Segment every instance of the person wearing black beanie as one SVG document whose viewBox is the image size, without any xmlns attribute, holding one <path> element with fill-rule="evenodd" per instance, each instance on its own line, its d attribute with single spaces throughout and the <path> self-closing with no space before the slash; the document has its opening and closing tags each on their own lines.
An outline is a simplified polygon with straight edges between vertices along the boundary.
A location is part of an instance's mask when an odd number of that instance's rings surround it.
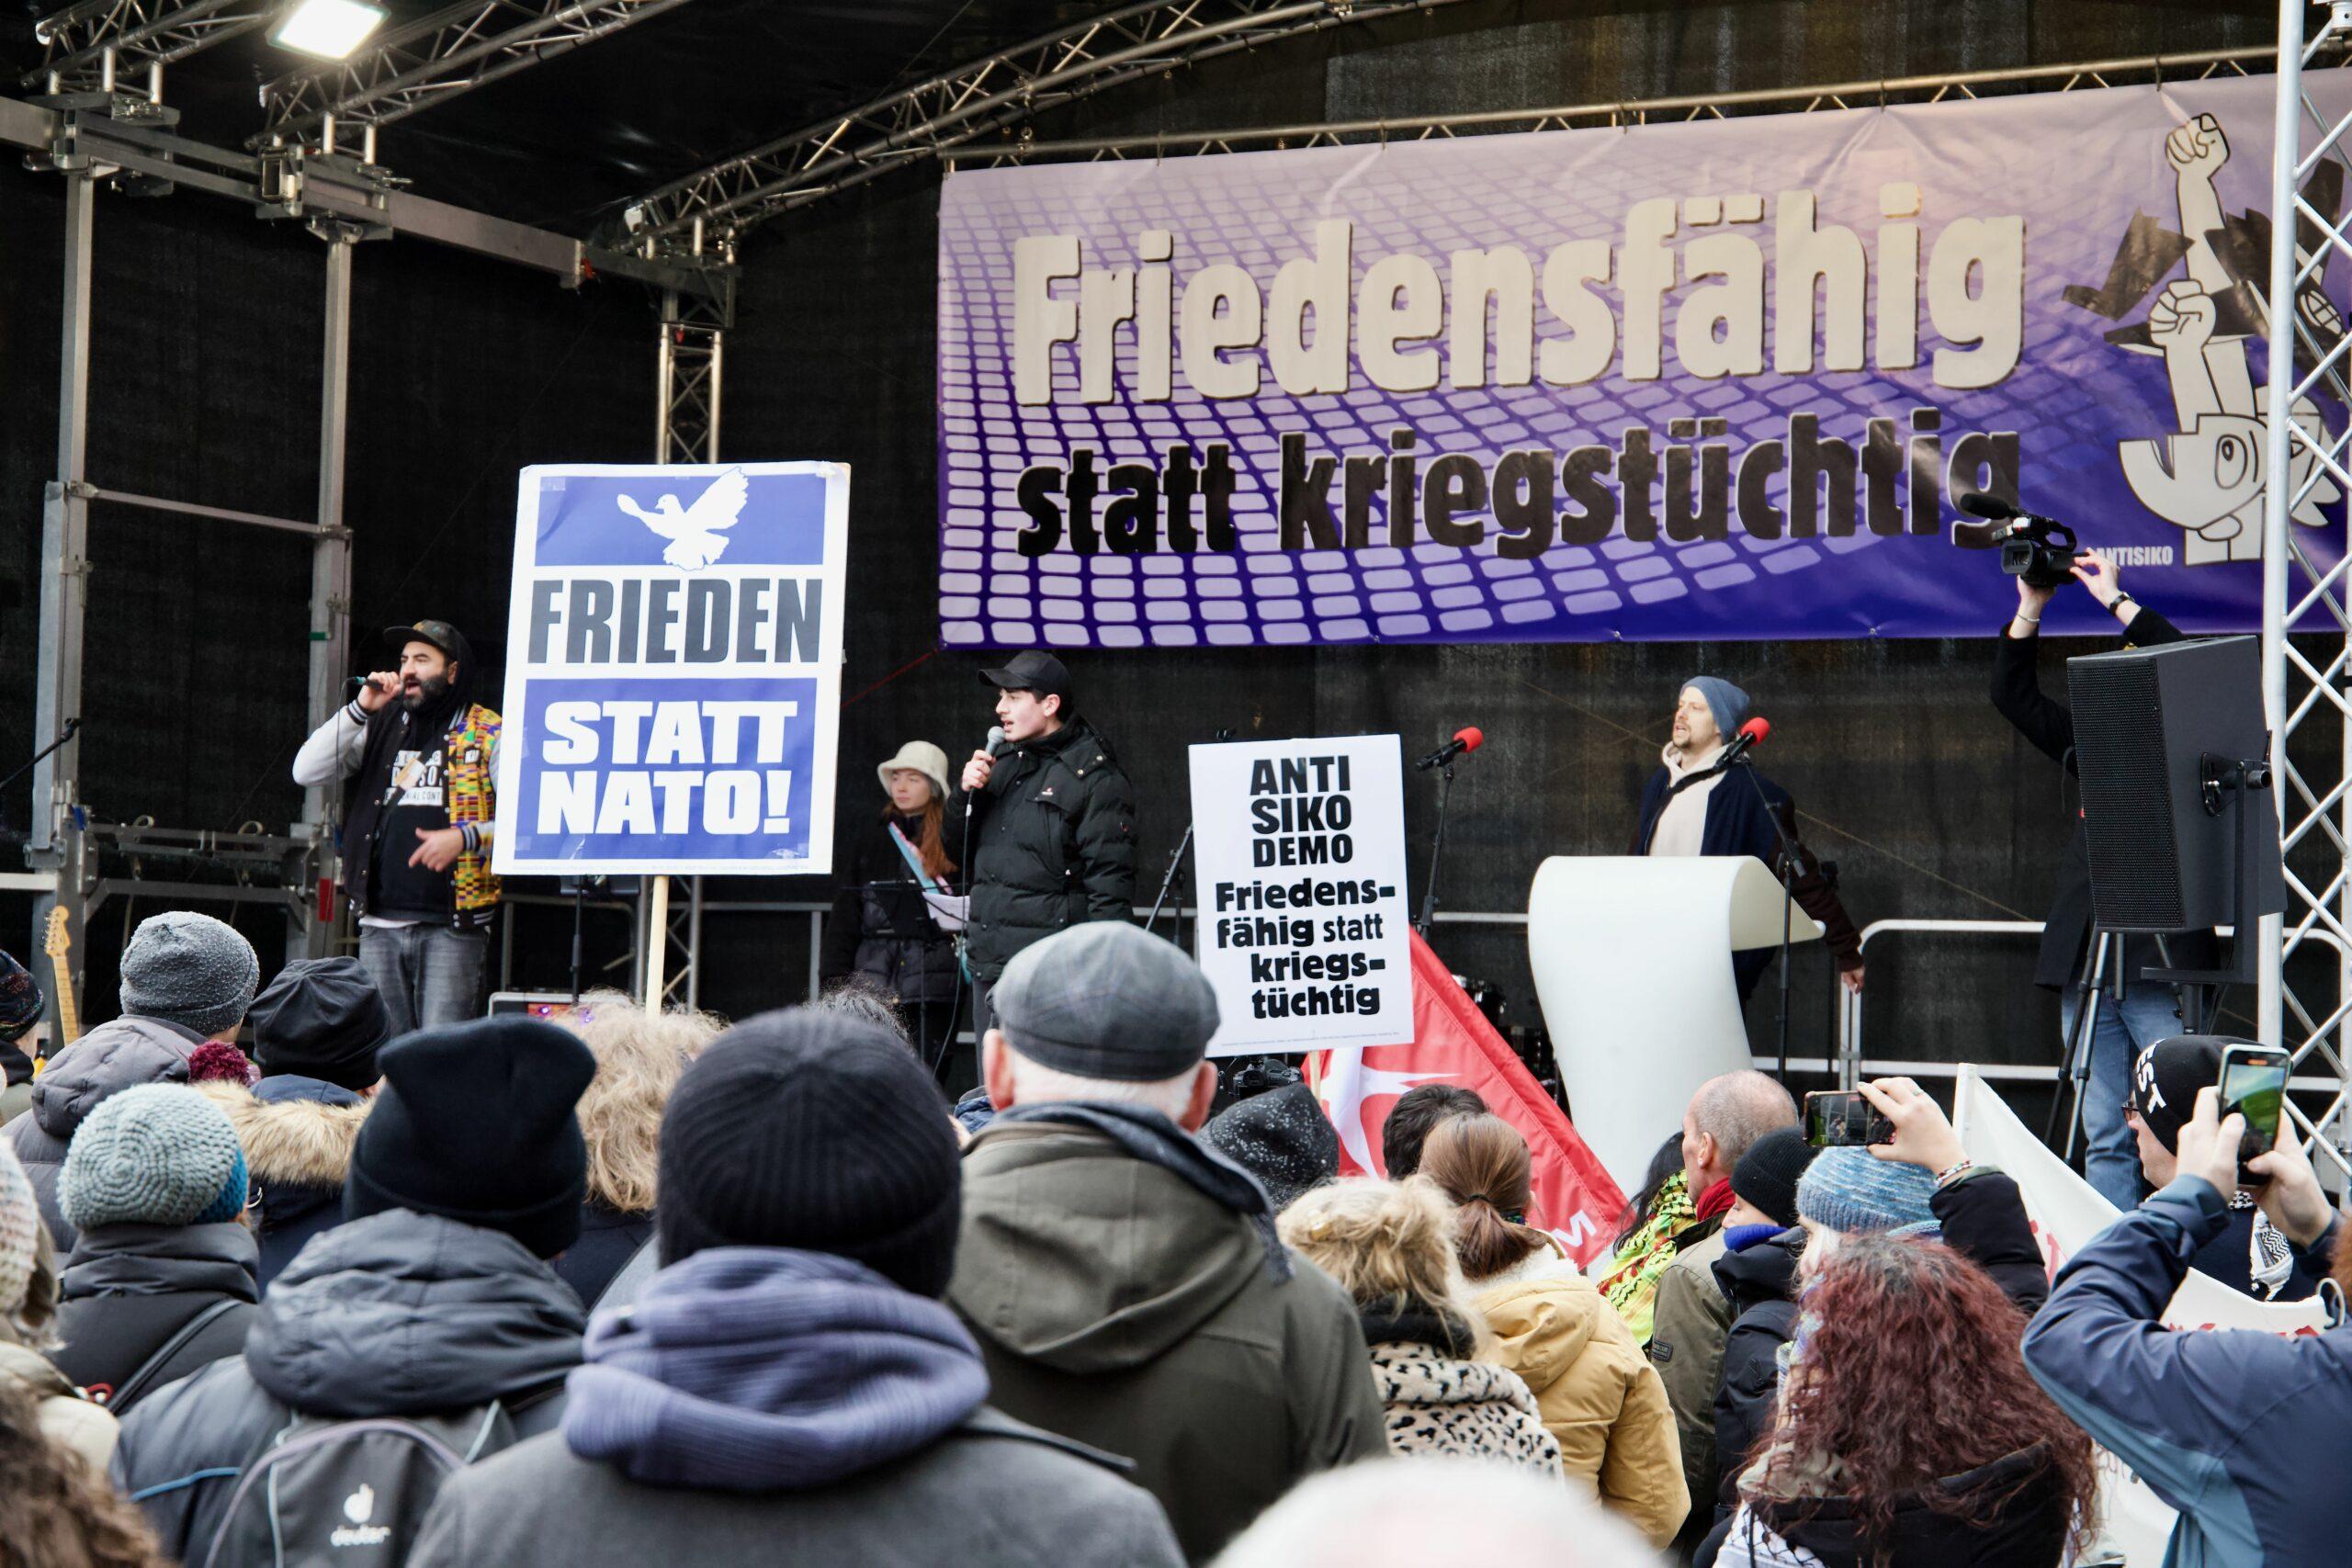
<svg viewBox="0 0 2352 1568">
<path fill-rule="evenodd" d="M 541 1258 L 558 1255 L 578 1236 L 587 1156 L 574 1108 L 594 1074 L 594 1058 L 576 1035 L 556 1025 L 531 1018 L 500 1017 L 415 1032 L 388 1045 L 378 1057 L 383 1086 L 354 1146 L 343 1204 L 347 1222 L 396 1208 L 436 1215 L 510 1235 Z"/>
<path fill-rule="evenodd" d="M 659 1160 L 656 1236 L 665 1268 L 710 1247 L 789 1247 L 854 1258 L 918 1296 L 942 1297 L 953 1270 L 960 1192 L 958 1145 L 949 1118 L 913 1055 L 879 1026 L 841 1012 L 802 1009 L 760 1015 L 730 1030 L 686 1069 L 665 1113 Z"/>
<path fill-rule="evenodd" d="M 1742 1224 L 1769 1224 L 1781 1231 L 1798 1224 L 1796 1187 L 1816 1153 L 1798 1128 L 1785 1127 L 1766 1134 L 1736 1163 L 1730 1179 L 1736 1203 L 1726 1219 L 1726 1232 Z"/>
<path fill-rule="evenodd" d="M 255 1056 L 265 1075 L 276 1077 L 304 1077 L 364 1095 L 378 1082 L 377 1052 L 391 1038 L 391 1019 L 374 980 L 355 958 L 332 957 L 289 961 L 256 997 L 245 1015 L 254 1033 Z"/>
<path fill-rule="evenodd" d="M 627 1307 L 598 1311 L 570 1388 L 560 1440 L 520 1445 L 450 1478 L 408 1560 L 411 1568 L 643 1562 L 873 1561 L 882 1541 L 893 1561 L 1024 1566 L 1044 1555 L 1078 1568 L 1175 1568 L 1183 1559 L 1158 1503 L 1114 1472 L 1120 1461 L 1021 1425 L 987 1406 L 989 1381 L 973 1337 L 942 1299 L 956 1258 L 961 1177 L 956 1134 L 929 1072 L 889 1026 L 853 1014 L 807 1008 L 758 1016 L 728 1032 L 684 1070 L 663 1115 L 655 1203 L 660 1268 Z"/>
<path fill-rule="evenodd" d="M 218 1537 L 242 1469 L 290 1423 L 479 1416 L 495 1404 L 521 1439 L 552 1430 L 562 1420 L 567 1379 L 581 1361 L 584 1306 L 546 1261 L 576 1237 L 588 1162 L 574 1107 L 594 1071 L 590 1050 L 569 1031 L 538 1020 L 502 1017 L 423 1030 L 392 1041 L 377 1056 L 382 1080 L 353 1143 L 342 1198 L 345 1223 L 312 1237 L 265 1292 L 240 1357 L 230 1357 L 143 1398 L 126 1418 L 115 1461 L 126 1491 L 141 1497 L 167 1556 L 201 1562 Z M 413 1500 L 381 1494 L 372 1527 L 417 1528 L 397 1512 Z M 309 1516 L 288 1527 L 322 1551 L 326 1529 L 346 1520 Z"/>
</svg>

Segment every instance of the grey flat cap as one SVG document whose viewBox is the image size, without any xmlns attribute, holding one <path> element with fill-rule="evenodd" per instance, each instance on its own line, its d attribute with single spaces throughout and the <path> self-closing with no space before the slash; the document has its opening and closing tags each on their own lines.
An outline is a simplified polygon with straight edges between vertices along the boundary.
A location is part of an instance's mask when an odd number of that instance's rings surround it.
<svg viewBox="0 0 2352 1568">
<path fill-rule="evenodd" d="M 1095 921 L 1065 931 L 1025 948 L 1008 964 L 989 998 L 993 1020 L 1016 1051 L 1042 1066 L 1084 1077 L 1127 1082 L 1149 1082 L 1170 1078 L 1200 1064 L 1220 1021 L 1215 992 L 1192 958 L 1180 948 L 1123 921 Z"/>
</svg>

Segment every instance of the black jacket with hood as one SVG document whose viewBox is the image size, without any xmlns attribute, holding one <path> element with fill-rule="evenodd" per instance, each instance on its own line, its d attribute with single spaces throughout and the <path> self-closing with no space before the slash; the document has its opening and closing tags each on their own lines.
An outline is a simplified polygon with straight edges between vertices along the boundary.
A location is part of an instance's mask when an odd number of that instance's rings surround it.
<svg viewBox="0 0 2352 1568">
<path fill-rule="evenodd" d="M 1072 717 L 1052 735 L 1010 747 L 998 755 L 988 784 L 973 796 L 972 858 L 967 953 L 977 980 L 991 986 L 1013 956 L 1031 944 L 1069 926 L 1095 919 L 1130 920 L 1135 901 L 1136 850 L 1132 788 L 1107 744 L 1086 718 Z"/>
<path fill-rule="evenodd" d="M 1934 1489 L 1949 1494 L 1980 1494 L 1987 1503 L 1964 1517 L 1929 1507 L 1925 1488 L 1898 1497 L 1892 1534 L 1879 1552 L 1866 1553 L 1851 1504 L 1842 1497 L 1760 1504 L 1752 1514 L 1759 1545 L 1775 1534 L 1790 1545 L 1810 1552 L 1826 1568 L 1873 1568 L 1882 1562 L 1905 1568 L 2059 1568 L 2069 1528 L 2068 1503 L 2042 1450 L 2037 1447 L 2014 1452 L 1966 1472 L 1937 1481 Z M 1717 1568 L 1734 1562 L 1782 1561 L 1739 1550 L 1745 1525 L 1726 1519 L 1694 1558 L 1695 1568 Z"/>
<path fill-rule="evenodd" d="M 260 1190 L 259 1205 L 253 1216 L 259 1244 L 259 1282 L 266 1290 L 312 1237 L 341 1224 L 343 1188 L 353 1145 L 372 1101 L 340 1086 L 296 1074 L 266 1077 L 250 1089 L 216 1079 L 195 1086 L 228 1113 L 246 1155 L 249 1179 Z"/>
<path fill-rule="evenodd" d="M 252 1325 L 243 1357 L 222 1360 L 141 1402 L 124 1421 L 112 1468 L 118 1489 L 143 1506 L 167 1556 L 202 1561 L 244 1466 L 300 1416 L 344 1419 L 453 1413 L 503 1400 L 521 1438 L 551 1429 L 561 1418 L 562 1380 L 580 1360 L 584 1313 L 576 1296 L 543 1262 L 505 1234 L 397 1209 L 347 1223 L 316 1240 L 272 1285 Z"/>
<path fill-rule="evenodd" d="M 124 1016 L 97 1026 L 52 1058 L 34 1083 L 31 1110 L 8 1124 L 6 1134 L 32 1183 L 43 1219 L 60 1255 L 70 1252 L 77 1236 L 58 1205 L 58 1185 L 68 1145 L 85 1119 L 104 1100 L 122 1089 L 148 1083 L 186 1083 L 188 1057 L 206 1037 L 178 1024 L 153 1018 Z"/>
<path fill-rule="evenodd" d="M 59 1331 L 65 1343 L 51 1358 L 69 1379 L 120 1416 L 151 1393 L 211 1362 L 241 1353 L 258 1298 L 256 1243 L 244 1224 L 234 1220 L 200 1225 L 107 1224 L 81 1234 L 60 1276 Z M 179 1334 L 203 1318 L 202 1325 L 129 1391 L 125 1386 Z"/>
<path fill-rule="evenodd" d="M 1385 1453 L 1385 1418 L 1353 1302 L 1323 1273 L 1269 1243 L 1270 1228 L 1210 1196 L 1184 1174 L 1185 1162 L 1215 1158 L 1166 1120 L 1133 1111 L 1158 1123 L 1163 1153 L 1148 1159 L 1093 1128 L 1022 1120 L 1019 1111 L 997 1118 L 965 1151 L 961 1236 L 948 1300 L 975 1333 L 990 1379 L 990 1403 L 1011 1416 L 1136 1461 L 1135 1481 L 1160 1500 L 1189 1561 L 1204 1562 L 1306 1474 Z"/>
</svg>

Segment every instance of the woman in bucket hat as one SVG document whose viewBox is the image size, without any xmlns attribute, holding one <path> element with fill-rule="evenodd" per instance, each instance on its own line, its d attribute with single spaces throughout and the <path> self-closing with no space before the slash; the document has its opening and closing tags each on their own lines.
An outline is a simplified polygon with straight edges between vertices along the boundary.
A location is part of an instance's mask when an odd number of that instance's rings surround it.
<svg viewBox="0 0 2352 1568">
<path fill-rule="evenodd" d="M 925 741 L 909 741 L 876 770 L 888 802 L 873 825 L 857 829 L 840 861 L 844 874 L 827 928 L 822 970 L 828 987 L 844 983 L 865 987 L 892 999 L 909 1039 L 952 1095 L 978 1082 L 977 1062 L 972 1051 L 953 1044 L 954 1023 L 959 995 L 957 959 L 952 939 L 925 902 L 923 891 L 953 892 L 959 872 L 949 848 L 951 815 L 947 754 Z"/>
</svg>

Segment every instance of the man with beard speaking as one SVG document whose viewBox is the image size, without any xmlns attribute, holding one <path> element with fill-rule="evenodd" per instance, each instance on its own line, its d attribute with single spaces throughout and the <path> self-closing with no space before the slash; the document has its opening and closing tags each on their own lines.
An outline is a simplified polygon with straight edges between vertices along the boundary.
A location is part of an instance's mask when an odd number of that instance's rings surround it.
<svg viewBox="0 0 2352 1568">
<path fill-rule="evenodd" d="M 386 643 L 401 650 L 399 669 L 368 674 L 355 698 L 305 740 L 293 763 L 293 779 L 306 787 L 353 779 L 343 833 L 344 879 L 359 928 L 359 959 L 381 992 L 395 1036 L 420 1028 L 464 1021 L 479 1014 L 490 927 L 501 897 L 490 863 L 496 818 L 495 770 L 501 716 L 472 700 L 480 677 L 474 654 L 463 635 L 447 622 L 424 620 L 385 631 Z"/>
</svg>

